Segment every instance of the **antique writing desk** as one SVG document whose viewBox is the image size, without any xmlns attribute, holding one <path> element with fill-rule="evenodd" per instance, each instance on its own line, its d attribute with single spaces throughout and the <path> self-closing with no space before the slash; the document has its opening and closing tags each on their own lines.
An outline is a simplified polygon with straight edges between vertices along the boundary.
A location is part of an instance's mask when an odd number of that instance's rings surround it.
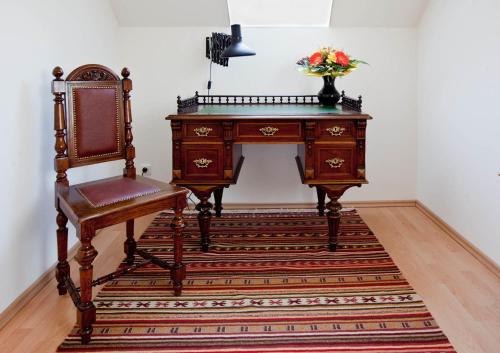
<svg viewBox="0 0 500 353">
<path fill-rule="evenodd" d="M 367 183 L 365 176 L 365 134 L 367 121 L 372 117 L 361 112 L 361 96 L 356 100 L 345 96 L 343 91 L 341 102 L 335 107 L 328 107 L 318 104 L 316 96 L 202 96 L 197 93 L 194 97 L 183 100 L 178 97 L 178 113 L 167 117 L 171 122 L 173 145 L 173 160 L 172 183 L 189 188 L 200 201 L 197 205 L 202 250 L 207 252 L 210 244 L 209 234 L 212 204 L 208 200 L 214 191 L 216 216 L 221 216 L 223 188 L 236 183 L 244 159 L 241 144 L 298 144 L 296 160 L 302 183 L 317 188 L 319 214 L 323 215 L 325 208 L 325 193 L 330 199 L 326 206 L 329 229 L 329 250 L 336 250 L 341 206 L 338 200 L 348 188 Z"/>
</svg>

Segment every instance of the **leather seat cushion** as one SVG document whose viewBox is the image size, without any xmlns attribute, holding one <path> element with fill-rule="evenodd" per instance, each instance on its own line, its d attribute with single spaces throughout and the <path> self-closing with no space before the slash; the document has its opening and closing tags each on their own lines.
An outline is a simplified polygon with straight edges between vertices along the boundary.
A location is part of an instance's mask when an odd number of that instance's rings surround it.
<svg viewBox="0 0 500 353">
<path fill-rule="evenodd" d="M 132 199 L 156 193 L 160 191 L 158 187 L 129 178 L 124 177 L 124 178 L 98 182 L 79 187 L 76 188 L 84 198 L 94 207 L 101 207 Z"/>
</svg>

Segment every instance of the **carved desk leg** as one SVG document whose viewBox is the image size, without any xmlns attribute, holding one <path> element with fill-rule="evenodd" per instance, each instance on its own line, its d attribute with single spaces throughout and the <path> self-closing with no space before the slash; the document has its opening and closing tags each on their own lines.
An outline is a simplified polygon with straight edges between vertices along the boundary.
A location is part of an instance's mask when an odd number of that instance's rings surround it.
<svg viewBox="0 0 500 353">
<path fill-rule="evenodd" d="M 328 211 L 327 216 L 328 220 L 329 234 L 328 246 L 330 251 L 335 251 L 337 246 L 340 221 L 341 216 L 340 211 L 342 208 L 341 204 L 338 201 L 339 196 L 329 196 L 330 200 L 327 204 Z"/>
<path fill-rule="evenodd" d="M 68 230 L 67 225 L 68 219 L 61 210 L 58 210 L 56 221 L 58 226 L 57 233 L 58 262 L 56 269 L 56 279 L 58 283 L 57 286 L 59 295 L 63 295 L 67 293 L 67 289 L 65 286 L 65 277 L 68 277 L 70 274 L 70 267 L 67 261 L 67 250 Z"/>
<path fill-rule="evenodd" d="M 222 203 L 222 199 L 223 195 L 224 187 L 222 187 L 214 190 L 214 194 L 215 204 L 214 208 L 216 215 L 216 217 L 221 217 L 221 211 L 223 210 Z"/>
<path fill-rule="evenodd" d="M 201 237 L 201 247 L 203 252 L 207 252 L 209 248 L 210 243 L 209 232 L 210 232 L 211 212 L 213 205 L 208 201 L 213 191 L 217 187 L 209 186 L 188 186 L 200 201 L 196 206 L 196 210 L 199 211 L 198 217 L 198 221 L 200 229 Z"/>
<path fill-rule="evenodd" d="M 174 263 L 170 274 L 173 285 L 174 291 L 174 295 L 178 296 L 181 295 L 182 289 L 182 281 L 185 279 L 186 275 L 185 265 L 182 263 L 183 249 L 183 237 L 182 232 L 185 226 L 182 214 L 183 210 L 185 206 L 185 201 L 184 204 L 178 206 L 174 209 L 175 215 L 171 223 L 171 226 L 174 231 Z"/>
<path fill-rule="evenodd" d="M 97 255 L 96 249 L 92 246 L 91 241 L 95 234 L 95 231 L 89 227 L 81 225 L 77 232 L 80 239 L 80 247 L 75 257 L 76 261 L 80 264 L 80 286 L 81 290 L 80 295 L 80 301 L 77 306 L 77 323 L 80 327 L 79 332 L 83 344 L 89 343 L 93 329 L 92 326 L 95 322 L 96 318 L 96 309 L 92 301 L 92 286 L 93 268 L 92 263 Z"/>
<path fill-rule="evenodd" d="M 325 204 L 325 191 L 320 188 L 321 187 L 316 187 L 318 202 L 318 203 L 317 207 L 319 216 L 324 216 Z"/>
<path fill-rule="evenodd" d="M 328 245 L 330 251 L 335 251 L 337 247 L 338 241 L 338 237 L 340 225 L 340 220 L 341 216 L 340 212 L 342 207 L 338 200 L 343 194 L 347 189 L 355 185 L 321 185 L 320 187 L 328 196 L 330 200 L 326 205 L 328 211 L 327 215 L 329 231 L 329 236 Z"/>
</svg>

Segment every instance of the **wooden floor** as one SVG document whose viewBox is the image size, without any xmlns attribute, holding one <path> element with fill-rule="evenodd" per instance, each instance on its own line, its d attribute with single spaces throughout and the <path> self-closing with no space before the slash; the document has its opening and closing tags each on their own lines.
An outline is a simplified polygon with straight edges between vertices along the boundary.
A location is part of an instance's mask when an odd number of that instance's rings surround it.
<svg viewBox="0 0 500 353">
<path fill-rule="evenodd" d="M 429 309 L 459 353 L 491 353 L 500 352 L 500 280 L 489 271 L 459 245 L 451 239 L 427 217 L 414 207 L 379 207 L 375 208 L 360 208 L 359 212 L 364 220 L 375 233 L 413 287 L 423 298 Z M 75 312 L 69 296 L 58 297 L 54 279 L 0 332 L 0 352 L 19 353 L 42 352 L 54 352 L 74 324 Z M 115 269 L 123 256 L 121 251 L 124 238 L 124 226 L 117 226 L 104 230 L 94 242 L 99 254 L 94 267 L 97 276 Z M 136 234 L 141 233 L 154 217 L 145 217 L 136 223 Z M 72 270 L 76 271 L 76 264 L 72 262 Z"/>
</svg>

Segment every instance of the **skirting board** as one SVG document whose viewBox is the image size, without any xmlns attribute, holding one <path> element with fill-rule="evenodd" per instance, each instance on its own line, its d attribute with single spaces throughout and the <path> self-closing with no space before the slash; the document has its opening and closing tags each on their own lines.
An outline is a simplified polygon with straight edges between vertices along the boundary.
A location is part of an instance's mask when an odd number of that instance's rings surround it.
<svg viewBox="0 0 500 353">
<path fill-rule="evenodd" d="M 294 208 L 303 209 L 315 209 L 317 205 L 316 203 L 223 203 L 223 208 L 227 210 L 234 209 L 267 209 L 271 208 L 278 209 L 282 208 L 285 209 L 296 209 Z M 416 203 L 416 200 L 377 200 L 375 201 L 347 201 L 341 202 L 343 207 L 369 208 L 378 207 L 415 207 Z"/>
<path fill-rule="evenodd" d="M 495 261 L 490 258 L 474 245 L 436 214 L 421 202 L 417 200 L 416 205 L 417 209 L 421 211 L 423 214 L 429 218 L 448 235 L 460 245 L 468 252 L 487 268 L 495 275 L 500 279 L 500 267 Z"/>
<path fill-rule="evenodd" d="M 4 311 L 0 313 L 0 330 L 27 304 L 54 278 L 55 274 L 55 269 L 57 264 L 54 264 L 44 273 L 30 286 L 7 307 Z M 78 242 L 68 250 L 68 261 L 76 255 L 78 248 L 79 243 Z"/>
</svg>

